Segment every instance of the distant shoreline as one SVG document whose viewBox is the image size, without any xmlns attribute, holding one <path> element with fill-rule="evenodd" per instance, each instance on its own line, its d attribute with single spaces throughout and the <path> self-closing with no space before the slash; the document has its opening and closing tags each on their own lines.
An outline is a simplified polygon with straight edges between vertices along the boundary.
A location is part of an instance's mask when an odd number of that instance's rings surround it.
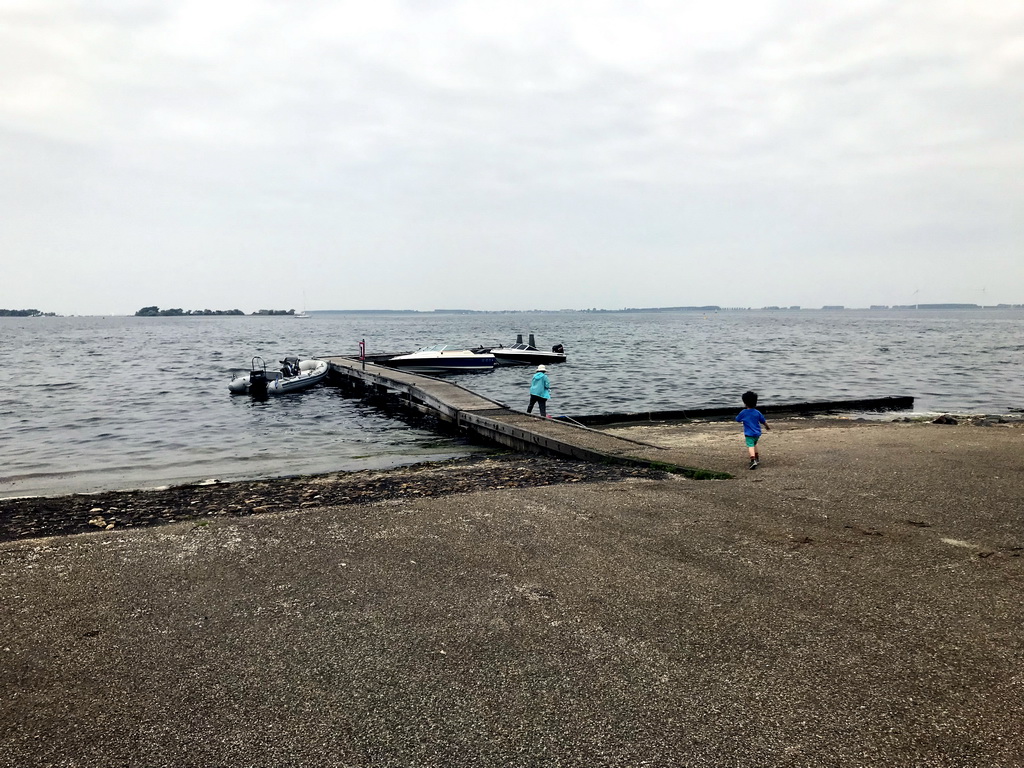
<svg viewBox="0 0 1024 768">
<path fill-rule="evenodd" d="M 553 310 L 541 309 L 519 310 L 508 309 L 496 310 L 445 309 L 423 310 L 406 310 L 380 309 L 366 310 L 348 309 L 326 310 L 307 310 L 311 314 L 405 314 L 409 315 L 440 314 L 462 315 L 543 313 L 548 314 L 605 314 L 699 312 L 755 312 L 764 311 L 775 312 L 798 311 L 814 312 L 853 311 L 886 311 L 1013 310 L 1024 309 L 1024 304 L 979 305 L 975 304 L 945 303 L 941 304 L 899 305 L 872 305 L 868 307 L 848 307 L 840 305 L 827 305 L 820 307 L 782 306 L 747 307 L 724 307 L 716 305 L 698 306 L 687 306 L 609 309 L 563 309 Z"/>
<path fill-rule="evenodd" d="M 737 312 L 770 312 L 774 313 L 795 312 L 878 312 L 885 311 L 904 312 L 927 311 L 1024 311 L 1024 304 L 1008 304 L 986 305 L 959 303 L 939 303 L 910 305 L 873 305 L 866 307 L 849 307 L 842 305 L 825 305 L 820 307 L 786 306 L 742 307 L 723 307 L 719 305 L 659 307 L 630 307 L 618 309 L 530 309 L 526 310 L 506 309 L 492 310 L 446 309 L 421 310 L 409 309 L 350 309 L 306 310 L 306 315 L 484 315 L 507 314 L 631 314 Z M 33 310 L 16 310 L 0 309 L 0 317 L 30 318 L 47 317 L 178 317 L 186 318 L 205 317 L 273 317 L 294 318 L 298 314 L 296 310 L 259 310 L 249 313 L 238 310 L 159 310 L 152 312 L 139 311 L 132 314 L 63 314 Z"/>
</svg>

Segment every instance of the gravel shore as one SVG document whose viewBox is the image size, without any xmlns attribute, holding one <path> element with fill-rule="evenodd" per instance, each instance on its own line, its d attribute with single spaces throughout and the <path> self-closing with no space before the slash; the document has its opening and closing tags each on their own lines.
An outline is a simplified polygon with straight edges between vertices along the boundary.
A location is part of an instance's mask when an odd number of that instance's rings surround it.
<svg viewBox="0 0 1024 768">
<path fill-rule="evenodd" d="M 650 457 L 735 474 L 732 480 L 698 481 L 654 472 L 507 455 L 384 473 L 206 486 L 131 494 L 1 502 L 0 597 L 2 601 L 0 766 L 1024 766 L 1024 428 L 1019 424 L 937 424 L 780 420 L 763 440 L 761 468 L 747 471 L 742 440 L 734 424 L 636 425 L 615 431 L 647 444 Z"/>
<path fill-rule="evenodd" d="M 511 454 L 475 456 L 397 468 L 245 482 L 222 483 L 213 481 L 154 489 L 9 499 L 0 499 L 0 541 L 138 527 L 185 521 L 197 522 L 219 517 L 239 517 L 305 508 L 377 503 L 390 500 L 424 498 L 485 489 L 532 487 L 564 483 L 614 481 L 632 477 L 657 477 L 661 474 L 653 470 Z"/>
</svg>

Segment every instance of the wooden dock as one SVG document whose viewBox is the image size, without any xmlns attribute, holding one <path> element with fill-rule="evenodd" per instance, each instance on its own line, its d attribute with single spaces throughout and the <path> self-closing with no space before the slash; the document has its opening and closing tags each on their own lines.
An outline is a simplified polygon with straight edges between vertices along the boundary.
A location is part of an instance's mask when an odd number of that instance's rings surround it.
<svg viewBox="0 0 1024 768">
<path fill-rule="evenodd" d="M 665 448 L 612 435 L 586 426 L 616 423 L 734 418 L 737 408 L 599 415 L 572 420 L 544 418 L 519 411 L 470 390 L 448 379 L 415 374 L 348 357 L 326 357 L 333 377 L 345 386 L 364 392 L 397 397 L 408 410 L 432 416 L 460 431 L 483 441 L 522 451 L 540 452 L 583 460 L 660 467 L 668 471 L 696 478 L 725 479 L 731 475 L 676 464 L 659 455 Z M 913 397 L 886 397 L 871 399 L 791 404 L 762 407 L 764 413 L 805 415 L 846 410 L 871 411 L 908 409 L 913 407 Z"/>
<path fill-rule="evenodd" d="M 404 406 L 414 411 L 431 415 L 459 430 L 486 442 L 528 452 L 540 452 L 582 460 L 659 467 L 671 472 L 699 479 L 727 479 L 729 474 L 684 466 L 657 459 L 662 447 L 618 437 L 567 421 L 536 416 L 513 410 L 505 405 L 473 392 L 447 379 L 414 374 L 347 357 L 324 357 L 330 366 L 332 376 L 346 386 L 383 395 L 397 396 Z"/>
</svg>

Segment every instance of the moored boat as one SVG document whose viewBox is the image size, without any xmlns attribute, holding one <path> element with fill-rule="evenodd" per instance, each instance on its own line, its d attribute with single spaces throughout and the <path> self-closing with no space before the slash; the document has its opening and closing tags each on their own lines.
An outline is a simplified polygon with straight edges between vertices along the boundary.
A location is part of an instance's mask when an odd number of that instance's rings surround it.
<svg viewBox="0 0 1024 768">
<path fill-rule="evenodd" d="M 500 347 L 490 348 L 489 352 L 494 355 L 498 365 L 530 365 L 564 363 L 567 359 L 562 344 L 555 344 L 550 353 L 537 348 L 533 333 L 529 335 L 528 343 L 523 343 L 522 334 L 518 334 L 516 343 L 508 347 Z"/>
<path fill-rule="evenodd" d="M 267 371 L 265 363 L 261 357 L 253 357 L 249 375 L 234 378 L 229 385 L 229 391 L 233 394 L 248 394 L 259 397 L 267 395 L 279 395 L 303 390 L 313 386 L 323 380 L 329 374 L 329 366 L 326 361 L 314 359 L 300 360 L 296 357 L 289 356 L 281 360 L 282 368 L 277 371 Z"/>
<path fill-rule="evenodd" d="M 410 354 L 396 356 L 380 362 L 382 365 L 416 373 L 437 374 L 487 372 L 493 370 L 497 360 L 493 354 L 478 352 L 442 344 L 423 348 Z"/>
</svg>

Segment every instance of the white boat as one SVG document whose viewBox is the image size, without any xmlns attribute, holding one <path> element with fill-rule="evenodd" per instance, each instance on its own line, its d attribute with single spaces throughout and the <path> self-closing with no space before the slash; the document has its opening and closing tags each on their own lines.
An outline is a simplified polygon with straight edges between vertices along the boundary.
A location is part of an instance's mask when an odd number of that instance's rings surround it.
<svg viewBox="0 0 1024 768">
<path fill-rule="evenodd" d="M 534 335 L 530 333 L 528 343 L 523 343 L 522 334 L 518 334 L 516 343 L 508 347 L 490 347 L 489 352 L 495 356 L 497 364 L 502 366 L 509 365 L 530 365 L 563 363 L 567 361 L 562 344 L 556 344 L 550 352 L 539 350 L 536 346 Z"/>
<path fill-rule="evenodd" d="M 287 357 L 281 361 L 282 366 L 281 370 L 268 372 L 262 358 L 254 356 L 249 375 L 234 378 L 229 384 L 229 391 L 233 394 L 248 394 L 259 397 L 267 395 L 279 395 L 304 390 L 322 381 L 329 374 L 329 366 L 326 361 L 314 359 L 300 360 L 295 357 Z"/>
<path fill-rule="evenodd" d="M 436 374 L 489 372 L 496 366 L 495 356 L 488 353 L 480 353 L 443 344 L 439 344 L 421 349 L 411 354 L 395 356 L 381 362 L 382 365 L 416 373 Z"/>
<path fill-rule="evenodd" d="M 292 318 L 299 319 L 309 319 L 311 316 L 304 311 L 294 314 Z"/>
<path fill-rule="evenodd" d="M 326 361 L 314 359 L 300 360 L 296 358 L 291 358 L 297 365 L 297 373 L 291 377 L 283 375 L 268 384 L 267 390 L 268 394 L 277 395 L 301 390 L 311 387 L 326 378 L 329 372 L 329 365 Z"/>
</svg>

